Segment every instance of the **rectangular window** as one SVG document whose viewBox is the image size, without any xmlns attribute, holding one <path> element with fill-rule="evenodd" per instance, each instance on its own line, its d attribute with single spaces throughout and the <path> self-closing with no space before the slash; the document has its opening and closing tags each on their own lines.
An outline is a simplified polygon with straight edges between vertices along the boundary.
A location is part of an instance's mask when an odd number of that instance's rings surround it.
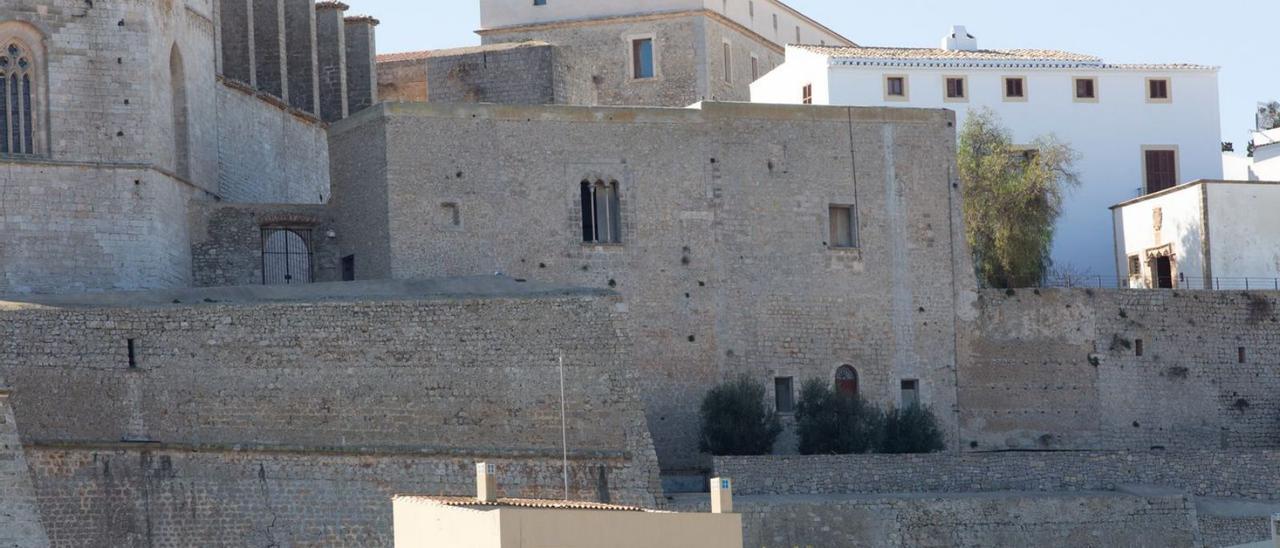
<svg viewBox="0 0 1280 548">
<path fill-rule="evenodd" d="M 759 60 L 757 56 L 753 54 L 751 57 L 751 71 L 752 83 L 759 79 Z"/>
<path fill-rule="evenodd" d="M 1146 190 L 1148 194 L 1157 192 L 1177 186 L 1177 150 L 1163 149 L 1149 149 L 1144 151 L 1144 168 L 1146 183 Z"/>
<path fill-rule="evenodd" d="M 775 30 L 775 33 L 779 28 L 779 23 L 778 16 L 777 14 L 773 14 L 772 18 L 773 30 Z"/>
<path fill-rule="evenodd" d="M 755 12 L 754 8 L 754 4 L 753 0 L 748 2 L 749 12 L 749 16 L 754 19 Z"/>
<path fill-rule="evenodd" d="M 1145 347 L 1143 339 L 1136 339 L 1134 344 L 1135 348 L 1135 355 L 1139 357 L 1143 356 L 1145 352 Z"/>
<path fill-rule="evenodd" d="M 803 43 L 802 41 L 801 30 L 799 26 L 797 26 L 795 31 L 796 43 L 799 44 Z"/>
<path fill-rule="evenodd" d="M 1245 347 L 1238 347 L 1238 363 L 1243 364 L 1247 363 L 1247 356 Z"/>
<path fill-rule="evenodd" d="M 1006 77 L 1004 80 L 1004 98 L 1007 100 L 1022 100 L 1026 98 L 1026 83 L 1024 78 L 1020 77 Z"/>
<path fill-rule="evenodd" d="M 920 405 L 919 392 L 919 380 L 901 380 L 901 403 L 902 409 L 908 409 Z"/>
<path fill-rule="evenodd" d="M 794 383 L 792 377 L 779 377 L 775 379 L 775 408 L 778 413 L 795 413 Z"/>
<path fill-rule="evenodd" d="M 724 80 L 726 82 L 732 82 L 732 45 L 728 42 L 723 42 Z"/>
<path fill-rule="evenodd" d="M 129 369 L 136 369 L 138 366 L 136 354 L 136 344 L 135 339 L 129 338 L 131 339 L 127 339 L 127 361 Z"/>
<path fill-rule="evenodd" d="M 1089 102 L 1096 101 L 1098 97 L 1097 82 L 1095 78 L 1074 78 L 1075 94 L 1076 101 Z"/>
<path fill-rule="evenodd" d="M 580 188 L 583 242 L 590 244 L 622 244 L 621 235 L 619 186 L 616 181 L 605 182 L 601 180 L 596 182 L 582 181 Z"/>
<path fill-rule="evenodd" d="M 967 97 L 967 79 L 964 77 L 948 77 L 945 79 L 946 91 L 946 99 L 950 101 L 964 101 Z"/>
<path fill-rule="evenodd" d="M 857 238 L 856 215 L 853 206 L 841 205 L 833 205 L 829 207 L 830 247 L 835 248 L 856 248 L 858 244 Z"/>
<path fill-rule="evenodd" d="M 632 41 L 632 49 L 633 78 L 638 79 L 647 79 L 655 77 L 654 62 L 654 47 L 652 38 L 645 38 Z"/>
<path fill-rule="evenodd" d="M 885 99 L 891 101 L 903 101 L 907 100 L 907 81 L 905 76 L 885 76 Z"/>
<path fill-rule="evenodd" d="M 341 266 L 342 270 L 342 281 L 355 281 L 355 255 L 349 255 L 342 258 Z"/>
<path fill-rule="evenodd" d="M 547 0 L 533 0 L 533 5 L 536 6 L 543 6 L 547 5 Z"/>
<path fill-rule="evenodd" d="M 813 104 L 813 84 L 806 84 L 802 89 L 802 104 Z"/>
<path fill-rule="evenodd" d="M 1148 102 L 1171 102 L 1171 89 L 1170 80 L 1166 78 L 1147 78 L 1148 96 Z"/>
</svg>

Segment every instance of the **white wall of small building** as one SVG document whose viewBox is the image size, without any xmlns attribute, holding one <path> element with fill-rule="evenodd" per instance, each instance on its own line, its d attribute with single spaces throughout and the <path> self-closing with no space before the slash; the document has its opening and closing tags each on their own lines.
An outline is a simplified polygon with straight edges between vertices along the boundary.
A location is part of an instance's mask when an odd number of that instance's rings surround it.
<svg viewBox="0 0 1280 548">
<path fill-rule="evenodd" d="M 1275 289 L 1280 285 L 1280 197 L 1280 184 L 1243 184 L 1229 182 L 1208 184 L 1207 206 L 1209 223 L 1210 255 L 1213 276 L 1220 279 L 1231 288 L 1240 288 L 1244 278 L 1250 278 L 1248 288 Z"/>
<path fill-rule="evenodd" d="M 1110 240 L 1109 206 L 1140 196 L 1144 189 L 1143 146 L 1166 146 L 1178 148 L 1179 181 L 1223 178 L 1217 72 L 1213 70 L 1072 69 L 980 67 L 834 66 L 827 68 L 811 60 L 817 54 L 788 47 L 788 62 L 752 85 L 752 102 L 800 103 L 801 90 L 807 82 L 822 82 L 824 71 L 830 75 L 824 89 L 814 89 L 814 104 L 955 109 L 961 126 L 969 110 L 982 107 L 991 108 L 1011 132 L 1016 144 L 1030 144 L 1036 137 L 1052 134 L 1071 145 L 1081 156 L 1077 164 L 1082 184 L 1066 200 L 1052 254 L 1056 266 L 1090 271 L 1095 275 L 1111 276 L 1112 250 L 1098 243 Z M 1147 77 L 1171 78 L 1172 103 L 1147 102 Z M 888 74 L 908 77 L 908 101 L 886 101 L 884 79 Z M 1098 102 L 1076 102 L 1073 77 L 1097 77 Z M 945 77 L 966 76 L 969 98 L 965 103 L 945 100 Z M 1026 102 L 1004 101 L 1002 77 L 1025 77 Z M 793 56 L 800 61 L 799 66 L 788 66 Z"/>
<path fill-rule="evenodd" d="M 1147 258 L 1147 252 L 1167 245 L 1171 246 L 1175 264 L 1176 287 L 1202 290 L 1204 277 L 1202 196 L 1200 186 L 1187 186 L 1175 191 L 1167 191 L 1158 196 L 1113 209 L 1115 244 L 1115 273 L 1120 280 L 1128 280 L 1128 286 L 1133 288 L 1154 287 L 1154 274 Z M 1129 276 L 1129 260 L 1130 256 L 1138 256 L 1142 267 L 1141 276 Z M 1160 210 L 1160 230 L 1156 230 L 1156 209 Z"/>
<path fill-rule="evenodd" d="M 530 0 L 480 0 L 482 30 L 545 23 L 669 12 L 675 12 L 705 9 L 722 14 L 733 21 L 780 45 L 796 42 L 796 28 L 800 28 L 800 42 L 804 43 L 837 45 L 848 44 L 847 40 L 801 16 L 776 0 L 550 0 L 544 5 L 538 7 Z M 778 17 L 777 29 L 773 25 L 774 14 Z"/>
</svg>

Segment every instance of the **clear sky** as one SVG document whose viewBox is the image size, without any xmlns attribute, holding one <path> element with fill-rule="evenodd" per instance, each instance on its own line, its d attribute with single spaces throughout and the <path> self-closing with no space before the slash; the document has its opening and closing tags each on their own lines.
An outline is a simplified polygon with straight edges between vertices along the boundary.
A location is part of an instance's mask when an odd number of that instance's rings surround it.
<svg viewBox="0 0 1280 548">
<path fill-rule="evenodd" d="M 793 7 L 860 44 L 874 46 L 935 47 L 953 23 L 967 26 L 983 48 L 1034 48 L 1059 49 L 1096 55 L 1116 63 L 1191 63 L 1221 66 L 1220 79 L 1223 140 L 1234 141 L 1237 151 L 1243 151 L 1254 123 L 1253 113 L 1259 101 L 1280 99 L 1280 48 L 1275 39 L 1274 14 L 1260 8 L 1267 3 L 1236 0 L 1082 0 L 1066 1 L 986 0 L 892 0 L 888 2 L 858 2 L 847 0 L 788 0 Z M 373 15 L 383 22 L 378 29 L 378 49 L 382 53 L 464 46 L 478 44 L 479 9 L 477 0 L 347 0 L 352 12 Z"/>
</svg>

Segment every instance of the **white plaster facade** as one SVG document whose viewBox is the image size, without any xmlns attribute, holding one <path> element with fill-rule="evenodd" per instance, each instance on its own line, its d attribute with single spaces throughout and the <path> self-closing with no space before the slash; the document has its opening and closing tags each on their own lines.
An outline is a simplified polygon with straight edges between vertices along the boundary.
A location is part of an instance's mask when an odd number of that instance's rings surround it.
<svg viewBox="0 0 1280 548">
<path fill-rule="evenodd" d="M 1171 257 L 1172 287 L 1190 289 L 1277 289 L 1280 285 L 1280 215 L 1274 214 L 1280 203 L 1280 183 L 1229 181 L 1196 181 L 1191 183 L 1116 205 L 1112 209 L 1114 224 L 1116 268 L 1117 276 L 1135 288 L 1159 287 L 1154 261 L 1162 257 Z"/>
<path fill-rule="evenodd" d="M 806 43 L 840 45 L 852 45 L 851 41 L 778 0 L 567 0 L 547 0 L 541 6 L 530 0 L 480 0 L 482 31 L 524 26 L 642 15 L 706 10 L 722 15 L 734 22 L 779 45 L 791 43 Z"/>
<path fill-rule="evenodd" d="M 1254 132 L 1252 141 L 1256 147 L 1252 158 L 1233 157 L 1225 159 L 1229 172 L 1234 164 L 1233 178 L 1255 181 L 1280 181 L 1280 128 Z"/>
<path fill-rule="evenodd" d="M 1082 185 L 1067 198 L 1052 255 L 1056 266 L 1089 271 L 1092 275 L 1111 276 L 1112 256 L 1096 242 L 1108 240 L 1107 207 L 1144 194 L 1144 149 L 1155 148 L 1176 150 L 1177 182 L 1222 178 L 1217 68 L 1192 65 L 1122 65 L 1106 63 L 1096 57 L 1045 50 L 978 50 L 976 44 L 954 44 L 946 50 L 946 38 L 942 49 L 787 46 L 785 63 L 751 85 L 752 102 L 800 104 L 809 85 L 813 104 L 945 108 L 957 111 L 957 123 L 962 125 L 968 112 L 976 107 L 994 110 L 1018 144 L 1030 144 L 1036 137 L 1052 134 L 1071 145 L 1081 156 L 1077 163 Z M 1148 81 L 1153 78 L 1168 79 L 1170 100 L 1154 101 L 1148 98 Z M 1095 100 L 1076 99 L 1075 78 L 1095 79 Z M 947 99 L 946 78 L 962 78 L 966 87 L 964 99 Z M 1023 98 L 1005 97 L 1005 78 L 1023 78 Z M 886 78 L 903 77 L 904 95 L 889 96 Z"/>
</svg>

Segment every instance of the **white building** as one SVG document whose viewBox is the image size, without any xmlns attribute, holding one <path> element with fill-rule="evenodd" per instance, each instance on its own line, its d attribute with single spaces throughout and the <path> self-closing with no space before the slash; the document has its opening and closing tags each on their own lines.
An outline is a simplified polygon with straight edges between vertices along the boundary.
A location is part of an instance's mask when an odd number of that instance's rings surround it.
<svg viewBox="0 0 1280 548">
<path fill-rule="evenodd" d="M 1225 170 L 1227 178 L 1231 179 L 1257 181 L 1280 181 L 1280 128 L 1254 132 L 1252 141 L 1255 147 L 1252 158 L 1234 155 L 1224 155 Z"/>
<path fill-rule="evenodd" d="M 1038 137 L 1053 133 L 1082 155 L 1077 165 L 1083 183 L 1067 200 L 1052 254 L 1056 265 L 1110 277 L 1114 258 L 1098 243 L 1111 239 L 1108 206 L 1189 180 L 1222 178 L 1217 68 L 1179 64 L 1109 64 L 1094 56 L 1047 50 L 983 50 L 963 27 L 956 27 L 939 49 L 788 45 L 784 64 L 755 82 L 751 88 L 752 102 L 940 108 L 956 109 L 961 124 L 970 109 L 985 107 L 995 111 L 1018 144 L 1029 144 Z"/>
<path fill-rule="evenodd" d="M 1229 181 L 1197 181 L 1124 202 L 1112 207 L 1117 276 L 1135 288 L 1235 289 L 1280 289 L 1280 215 L 1276 214 L 1280 201 L 1280 183 Z"/>
</svg>

